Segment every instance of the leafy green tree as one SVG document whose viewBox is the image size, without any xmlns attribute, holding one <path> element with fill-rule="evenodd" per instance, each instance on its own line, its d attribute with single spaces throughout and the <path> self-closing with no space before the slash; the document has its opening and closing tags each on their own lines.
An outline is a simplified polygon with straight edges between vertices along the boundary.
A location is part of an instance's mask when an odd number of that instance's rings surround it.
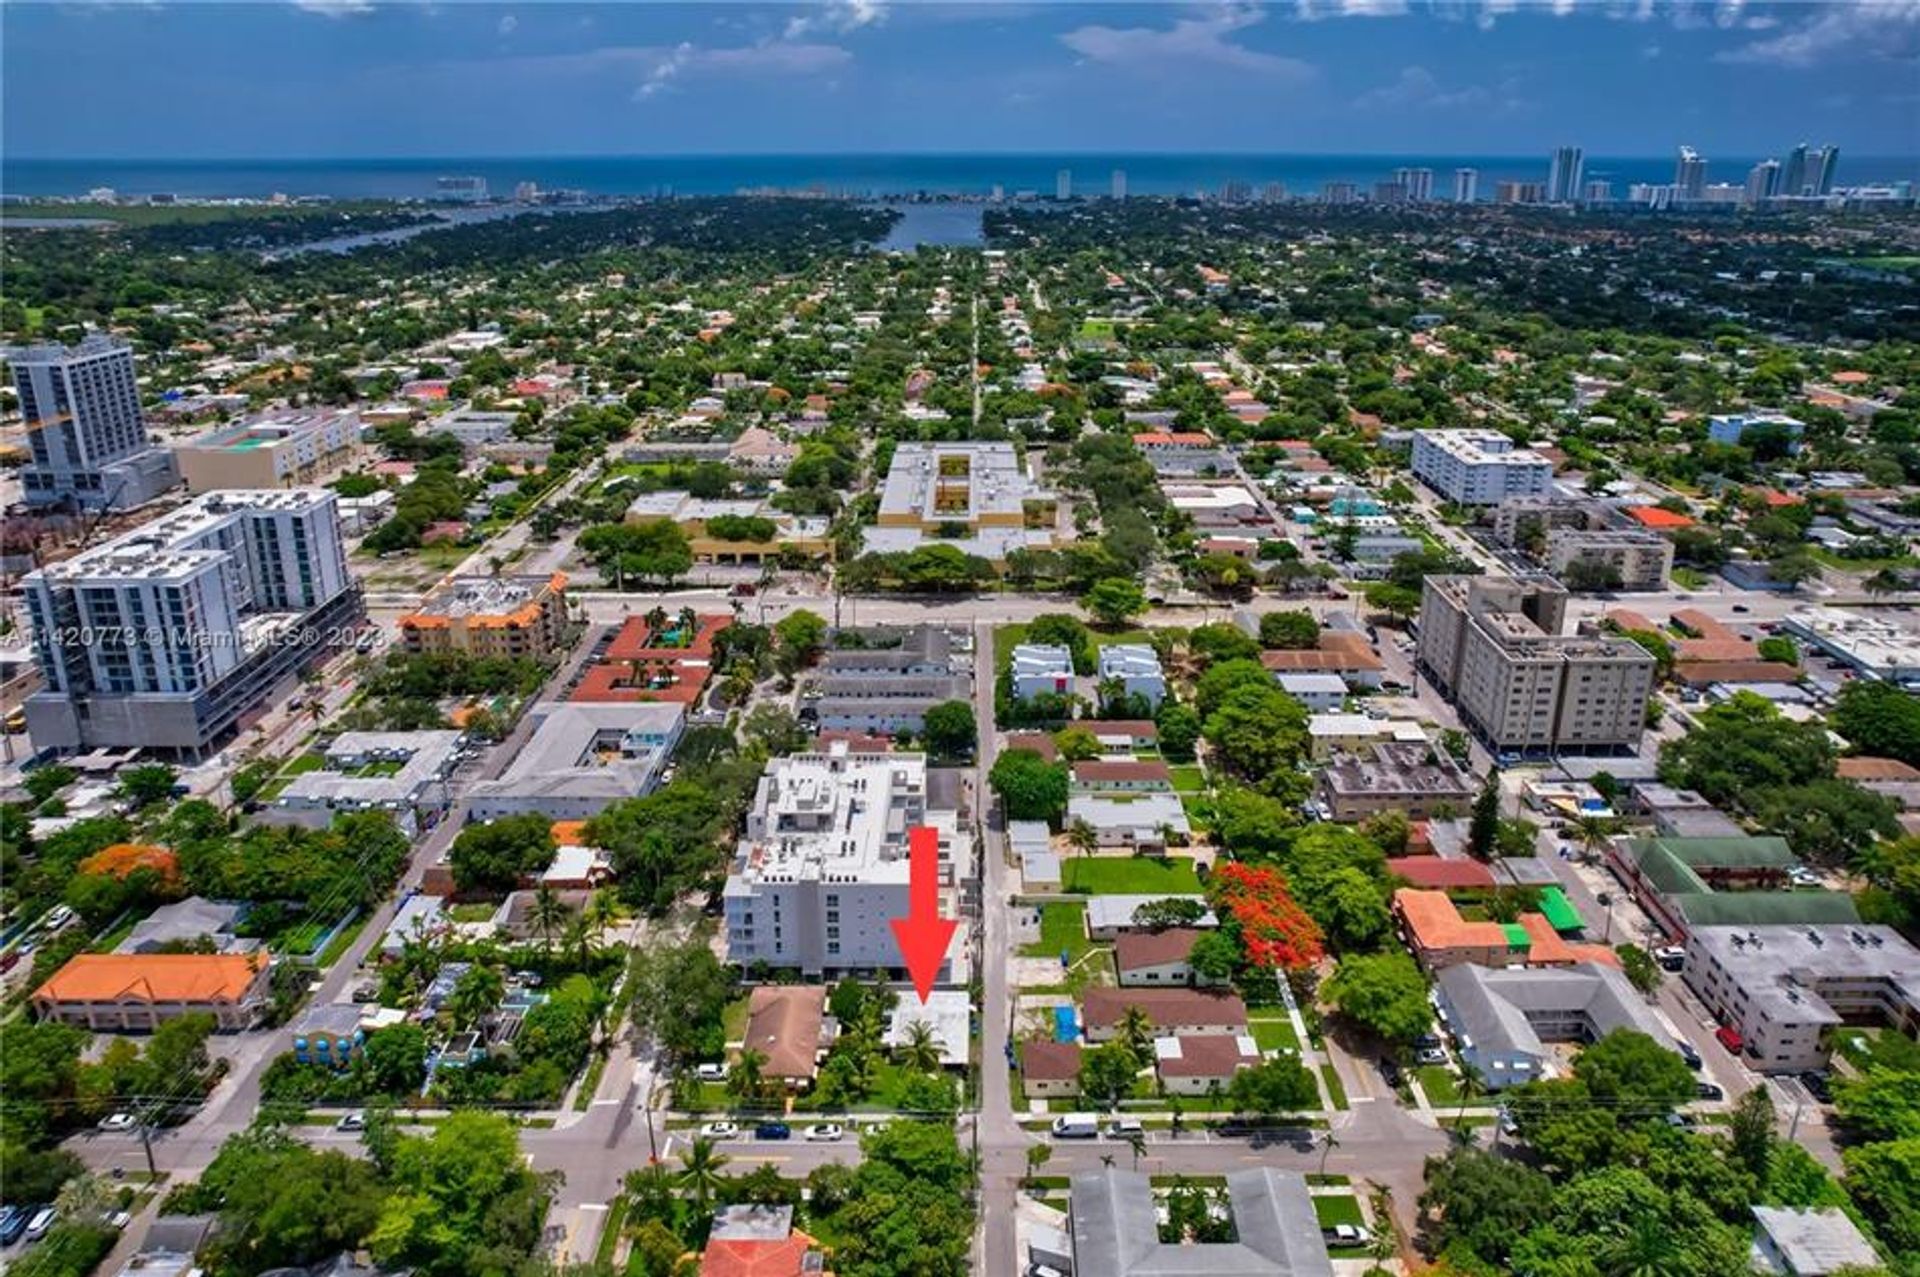
<svg viewBox="0 0 1920 1277">
<path fill-rule="evenodd" d="M 1113 1041 L 1086 1049 L 1082 1054 L 1079 1080 L 1082 1094 L 1098 1100 L 1110 1110 L 1129 1094 L 1142 1067 L 1133 1049 L 1123 1041 Z"/>
<path fill-rule="evenodd" d="M 516 888 L 523 877 L 547 869 L 555 854 L 551 820 L 538 812 L 500 817 L 490 822 L 467 825 L 455 838 L 448 856 L 456 885 L 463 891 L 506 892 Z"/>
<path fill-rule="evenodd" d="M 1855 680 L 1848 683 L 1841 692 L 1832 716 L 1833 726 L 1864 754 L 1894 758 L 1920 766 L 1920 699 L 1891 683 L 1878 680 Z"/>
<path fill-rule="evenodd" d="M 1658 965 L 1643 947 L 1629 942 L 1615 945 L 1615 953 L 1619 959 L 1622 972 L 1633 986 L 1644 994 L 1652 994 L 1661 982 L 1662 974 Z"/>
<path fill-rule="evenodd" d="M 1764 1183 L 1770 1172 L 1775 1135 L 1775 1109 L 1768 1089 L 1762 1085 L 1751 1088 L 1737 1100 L 1730 1115 L 1728 1131 L 1731 1157 L 1759 1182 Z"/>
<path fill-rule="evenodd" d="M 930 751 L 939 758 L 954 759 L 971 757 L 978 740 L 978 727 L 972 706 L 963 700 L 952 700 L 931 706 L 924 715 L 923 736 Z"/>
<path fill-rule="evenodd" d="M 1319 623 L 1311 613 L 1303 610 L 1289 610 L 1268 613 L 1261 616 L 1259 625 L 1261 646 L 1271 649 L 1310 649 L 1317 646 L 1319 638 Z"/>
<path fill-rule="evenodd" d="M 398 1024 L 377 1030 L 368 1036 L 362 1052 L 363 1063 L 369 1083 L 380 1093 L 395 1097 L 418 1092 L 425 1080 L 428 1043 L 425 1031 L 416 1024 Z"/>
<path fill-rule="evenodd" d="M 1163 701 L 1156 714 L 1156 723 L 1161 751 L 1167 759 L 1178 762 L 1189 761 L 1194 757 L 1194 747 L 1201 733 L 1201 721 L 1194 709 L 1186 704 L 1168 699 Z"/>
<path fill-rule="evenodd" d="M 1268 681 L 1263 687 L 1247 684 L 1234 688 L 1204 720 L 1203 730 L 1222 769 L 1246 782 L 1281 794 L 1301 786 L 1295 768 L 1307 753 L 1307 712 L 1304 706 Z"/>
<path fill-rule="evenodd" d="M 424 1138 L 401 1138 L 394 1153 L 388 1193 L 368 1244 L 379 1263 L 412 1266 L 431 1277 L 513 1271 L 539 1244 L 545 1214 L 555 1186 L 554 1177 L 534 1173 L 521 1159 L 512 1121 L 501 1115 L 472 1111 L 456 1111 Z"/>
<path fill-rule="evenodd" d="M 1088 612 L 1103 625 L 1116 628 L 1129 618 L 1146 611 L 1147 601 L 1144 593 L 1136 582 L 1122 578 L 1107 578 L 1096 582 L 1083 596 L 1082 601 Z"/>
<path fill-rule="evenodd" d="M 1011 749 L 1000 754 L 989 773 L 989 785 L 1001 801 L 1007 818 L 1011 820 L 1042 820 L 1056 824 L 1066 809 L 1069 787 L 1068 770 L 1063 764 L 1050 763 L 1033 750 Z"/>
<path fill-rule="evenodd" d="M 1920 1254 L 1920 1137 L 1909 1137 L 1842 1150 L 1848 1192 L 1875 1226 L 1882 1241 L 1892 1253 L 1908 1256 Z"/>
<path fill-rule="evenodd" d="M 131 768 L 119 773 L 119 791 L 137 808 L 146 808 L 171 797 L 177 777 L 175 770 L 163 764 L 149 764 Z"/>
<path fill-rule="evenodd" d="M 829 627 L 825 619 L 811 610 L 797 609 L 772 625 L 776 659 L 783 671 L 790 673 L 811 665 L 825 646 Z"/>
<path fill-rule="evenodd" d="M 1197 977 L 1204 982 L 1225 983 L 1232 979 L 1240 965 L 1242 957 L 1239 945 L 1228 933 L 1217 929 L 1204 932 L 1197 936 L 1189 953 L 1188 964 Z"/>
<path fill-rule="evenodd" d="M 1454 1145 L 1446 1154 L 1426 1160 L 1425 1188 L 1418 1204 L 1437 1251 L 1449 1255 L 1459 1245 L 1484 1263 L 1504 1267 L 1515 1245 L 1548 1214 L 1554 1188 L 1549 1178 L 1537 1170 L 1472 1145 Z"/>
<path fill-rule="evenodd" d="M 1187 635 L 1188 650 L 1207 668 L 1226 662 L 1241 661 L 1257 663 L 1261 649 L 1259 643 L 1238 626 L 1229 622 L 1211 622 L 1193 628 Z"/>
<path fill-rule="evenodd" d="M 191 1208 L 218 1211 L 222 1225 L 212 1240 L 216 1256 L 235 1271 L 256 1272 L 268 1268 L 316 1263 L 364 1244 L 380 1220 L 383 1194 L 374 1165 L 339 1151 L 316 1151 L 281 1131 L 264 1127 L 229 1137 L 192 1191 Z"/>
<path fill-rule="evenodd" d="M 1472 806 L 1468 834 L 1468 849 L 1479 860 L 1489 860 L 1494 856 L 1500 825 L 1500 806 L 1501 802 L 1499 772 L 1491 769 Z"/>
<path fill-rule="evenodd" d="M 1228 1095 L 1237 1111 L 1268 1116 L 1278 1113 L 1318 1108 L 1321 1094 L 1314 1076 L 1295 1055 L 1273 1056 L 1256 1066 L 1236 1071 L 1228 1087 Z"/>
<path fill-rule="evenodd" d="M 1573 1075 L 1585 1084 L 1590 1094 L 1603 1102 L 1624 1102 L 1640 1106 L 1672 1107 L 1692 1099 L 1696 1087 L 1692 1073 L 1676 1053 L 1644 1033 L 1623 1029 L 1611 1032 L 1580 1053 L 1573 1066 Z"/>
<path fill-rule="evenodd" d="M 670 520 L 660 519 L 641 524 L 611 523 L 588 528 L 580 534 L 577 543 L 582 553 L 604 571 L 612 571 L 616 591 L 625 591 L 628 576 L 665 585 L 686 574 L 692 567 L 693 559 L 689 542 L 684 532 Z"/>
<path fill-rule="evenodd" d="M 1427 984 L 1415 961 L 1404 953 L 1393 952 L 1374 955 L 1352 955 L 1342 958 L 1321 992 L 1342 1015 L 1392 1044 L 1408 1045 L 1431 1028 L 1432 1012 L 1427 999 Z"/>
</svg>

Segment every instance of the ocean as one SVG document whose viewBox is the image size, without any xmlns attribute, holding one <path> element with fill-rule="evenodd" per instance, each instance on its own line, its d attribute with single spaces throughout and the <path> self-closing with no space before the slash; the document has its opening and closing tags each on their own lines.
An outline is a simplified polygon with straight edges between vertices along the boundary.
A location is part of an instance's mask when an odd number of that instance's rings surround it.
<svg viewBox="0 0 1920 1277">
<path fill-rule="evenodd" d="M 1503 180 L 1546 181 L 1546 156 L 1466 156 L 1024 153 L 1020 154 L 916 154 L 727 155 L 293 160 L 0 160 L 0 196 L 80 196 L 97 187 L 111 188 L 122 197 L 167 194 L 194 198 L 290 196 L 396 199 L 433 198 L 441 176 L 480 176 L 494 197 L 510 197 L 522 181 L 550 190 L 580 190 L 596 196 L 707 195 L 776 189 L 868 197 L 954 196 L 985 197 L 998 185 L 1009 198 L 1021 193 L 1055 194 L 1058 173 L 1067 171 L 1077 195 L 1107 195 L 1114 170 L 1124 171 L 1127 194 L 1140 195 L 1216 194 L 1225 183 L 1283 183 L 1291 195 L 1313 195 L 1329 182 L 1353 182 L 1365 191 L 1400 167 L 1430 167 L 1436 198 L 1450 197 L 1455 168 L 1476 168 L 1482 200 Z M 1617 199 L 1635 182 L 1671 182 L 1675 173 L 1673 157 L 1594 157 L 1586 160 L 1586 180 L 1610 180 Z M 1841 186 L 1920 181 L 1920 157 L 1854 157 L 1842 154 L 1838 179 Z M 1710 159 L 1707 182 L 1741 183 L 1757 157 Z"/>
</svg>

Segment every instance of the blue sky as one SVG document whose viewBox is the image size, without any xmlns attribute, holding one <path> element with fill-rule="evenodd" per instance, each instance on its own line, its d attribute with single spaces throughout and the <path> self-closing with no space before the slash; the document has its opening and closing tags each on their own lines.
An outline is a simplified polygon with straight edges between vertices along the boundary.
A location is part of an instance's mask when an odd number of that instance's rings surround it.
<svg viewBox="0 0 1920 1277">
<path fill-rule="evenodd" d="M 868 151 L 1203 151 L 1530 154 L 1567 141 L 1600 155 L 1661 155 L 1684 141 L 1711 155 L 1773 154 L 1802 139 L 1857 155 L 1920 154 L 1920 0 L 1783 4 L 1733 0 L 1271 0 L 1266 4 L 943 3 L 855 0 L 811 5 L 308 0 L 279 3 L 73 3 L 0 6 L 0 75 L 6 152 L 15 157 L 301 157 Z"/>
</svg>

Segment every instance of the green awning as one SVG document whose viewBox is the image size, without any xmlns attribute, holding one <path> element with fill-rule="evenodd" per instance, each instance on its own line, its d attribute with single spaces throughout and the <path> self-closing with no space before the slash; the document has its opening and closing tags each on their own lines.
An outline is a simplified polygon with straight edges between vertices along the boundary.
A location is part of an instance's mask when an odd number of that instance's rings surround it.
<svg viewBox="0 0 1920 1277">
<path fill-rule="evenodd" d="M 1556 931 L 1565 934 L 1583 931 L 1584 925 L 1580 915 L 1560 887 L 1550 886 L 1539 891 L 1537 899 L 1537 907 Z"/>
<path fill-rule="evenodd" d="M 1510 948 L 1518 950 L 1531 949 L 1532 939 L 1525 927 L 1518 923 L 1501 924 Z"/>
</svg>

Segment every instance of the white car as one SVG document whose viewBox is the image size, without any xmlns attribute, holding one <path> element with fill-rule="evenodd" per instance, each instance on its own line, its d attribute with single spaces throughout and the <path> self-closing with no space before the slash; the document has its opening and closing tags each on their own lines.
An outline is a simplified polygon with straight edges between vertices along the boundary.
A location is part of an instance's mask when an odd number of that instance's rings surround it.
<svg viewBox="0 0 1920 1277">
<path fill-rule="evenodd" d="M 728 1073 L 727 1066 L 723 1063 L 708 1062 L 699 1064 L 696 1069 L 696 1077 L 703 1082 L 721 1082 L 725 1080 Z"/>
<path fill-rule="evenodd" d="M 828 1123 L 812 1125 L 806 1128 L 805 1139 L 809 1141 L 824 1142 L 831 1142 L 840 1140 L 845 1132 L 841 1125 Z"/>
<path fill-rule="evenodd" d="M 106 1226 L 117 1231 L 125 1229 L 130 1222 L 132 1217 L 130 1212 L 123 1210 L 111 1213 L 105 1220 Z"/>
<path fill-rule="evenodd" d="M 367 1123 L 365 1111 L 352 1111 L 343 1116 L 335 1123 L 335 1130 L 343 1132 L 352 1132 L 365 1130 Z"/>
<path fill-rule="evenodd" d="M 1337 1224 L 1324 1227 L 1323 1236 L 1332 1244 L 1351 1246 L 1363 1244 L 1367 1241 L 1367 1234 L 1360 1227 L 1349 1224 Z"/>
<path fill-rule="evenodd" d="M 38 1241 L 48 1233 L 58 1219 L 57 1211 L 52 1207 L 45 1207 L 36 1212 L 32 1217 L 23 1234 L 24 1240 L 30 1243 Z"/>
<path fill-rule="evenodd" d="M 735 1138 L 739 1132 L 738 1126 L 734 1122 L 718 1121 L 703 1124 L 699 1129 L 700 1137 L 715 1140 L 719 1140 Z"/>
<path fill-rule="evenodd" d="M 133 1131 L 138 1127 L 138 1120 L 131 1113 L 119 1112 L 102 1119 L 97 1128 L 103 1132 L 114 1133 Z"/>
</svg>

